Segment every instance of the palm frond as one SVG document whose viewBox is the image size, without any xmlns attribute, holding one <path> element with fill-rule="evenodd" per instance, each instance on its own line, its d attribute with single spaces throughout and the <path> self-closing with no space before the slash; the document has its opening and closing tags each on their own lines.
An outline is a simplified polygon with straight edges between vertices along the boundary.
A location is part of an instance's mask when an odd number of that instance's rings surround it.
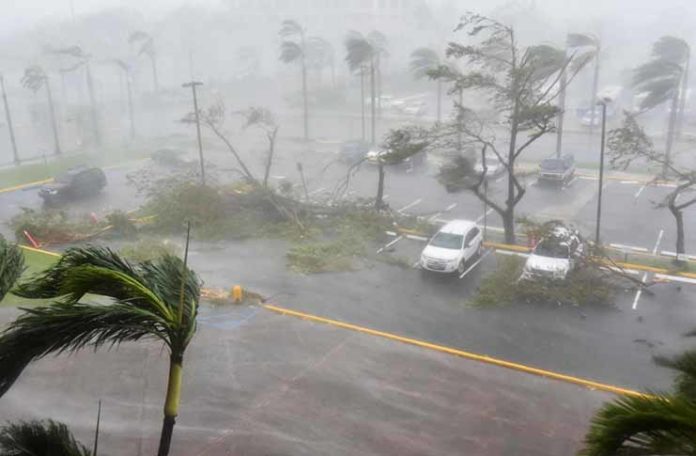
<svg viewBox="0 0 696 456">
<path fill-rule="evenodd" d="M 409 67 L 411 71 L 417 79 L 428 77 L 430 72 L 437 69 L 440 64 L 440 58 L 437 53 L 437 52 L 429 48 L 421 48 L 414 50 L 411 54 L 411 58 Z"/>
<path fill-rule="evenodd" d="M 696 350 L 690 350 L 672 358 L 662 357 L 654 357 L 657 364 L 678 371 L 675 381 L 675 389 L 676 393 L 696 401 Z"/>
<path fill-rule="evenodd" d="M 682 65 L 688 57 L 690 51 L 688 43 L 682 39 L 671 36 L 663 36 L 653 44 L 652 55 L 655 59 L 667 61 L 678 65 Z"/>
<path fill-rule="evenodd" d="M 285 63 L 291 63 L 300 60 L 303 56 L 304 53 L 302 48 L 299 44 L 292 41 L 283 41 L 281 44 L 280 60 Z"/>
<path fill-rule="evenodd" d="M 112 345 L 127 341 L 135 341 L 147 336 L 159 338 L 168 344 L 172 324 L 155 314 L 133 306 L 126 302 L 119 302 L 109 305 L 99 305 L 58 302 L 48 306 L 24 309 L 24 313 L 8 326 L 0 335 L 0 396 L 4 395 L 29 363 L 52 353 L 72 352 L 89 345 L 97 348 L 105 344 Z"/>
<path fill-rule="evenodd" d="M 18 246 L 9 243 L 0 235 L 0 302 L 14 285 L 25 269 L 24 257 Z"/>
<path fill-rule="evenodd" d="M 42 87 L 47 78 L 46 74 L 42 68 L 38 65 L 34 65 L 25 69 L 24 75 L 21 79 L 21 84 L 26 88 L 36 92 Z"/>
<path fill-rule="evenodd" d="M 366 38 L 373 48 L 377 54 L 388 55 L 387 49 L 387 45 L 388 41 L 385 35 L 379 31 L 373 30 L 367 34 Z"/>
<path fill-rule="evenodd" d="M 533 71 L 533 79 L 536 81 L 543 81 L 559 71 L 564 66 L 566 59 L 564 51 L 549 45 L 537 45 L 531 46 L 527 49 L 528 58 L 527 61 L 527 67 Z"/>
<path fill-rule="evenodd" d="M 91 456 L 91 451 L 76 440 L 65 425 L 51 420 L 41 421 L 36 420 L 9 424 L 0 428 L 0 453 L 5 456 Z"/>
<path fill-rule="evenodd" d="M 296 35 L 300 36 L 304 35 L 304 30 L 301 25 L 297 22 L 293 20 L 284 20 L 281 25 L 279 33 L 280 36 L 285 37 Z"/>
<path fill-rule="evenodd" d="M 585 449 L 579 453 L 583 456 L 644 455 L 690 455 L 696 453 L 696 403 L 679 396 L 673 397 L 644 397 L 624 397 L 605 405 L 595 416 L 585 440 Z"/>
<path fill-rule="evenodd" d="M 596 49 L 599 44 L 598 38 L 590 34 L 572 33 L 567 34 L 566 46 L 570 48 L 581 47 L 592 47 Z"/>
<path fill-rule="evenodd" d="M 359 69 L 364 65 L 371 61 L 375 55 L 375 50 L 370 42 L 363 36 L 354 32 L 349 33 L 344 42 L 346 49 L 346 55 L 345 59 L 351 71 L 355 71 Z"/>
</svg>

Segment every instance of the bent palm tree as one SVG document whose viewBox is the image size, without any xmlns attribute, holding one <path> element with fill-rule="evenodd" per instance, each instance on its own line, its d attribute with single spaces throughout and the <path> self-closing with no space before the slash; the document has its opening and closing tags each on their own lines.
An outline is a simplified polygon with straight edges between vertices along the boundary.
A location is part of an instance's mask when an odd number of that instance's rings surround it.
<svg viewBox="0 0 696 456">
<path fill-rule="evenodd" d="M 15 245 L 9 243 L 0 235 L 0 302 L 14 285 L 25 269 L 24 257 L 20 249 Z"/>
<path fill-rule="evenodd" d="M 674 394 L 668 395 L 625 397 L 605 405 L 595 416 L 585 440 L 585 447 L 579 454 L 583 456 L 644 455 L 696 455 L 696 351 L 689 351 L 673 359 L 658 358 L 657 363 L 678 371 Z"/>
<path fill-rule="evenodd" d="M 579 52 L 576 56 L 573 66 L 585 66 L 589 61 L 594 60 L 593 78 L 592 82 L 591 95 L 589 99 L 590 115 L 590 133 L 593 134 L 596 113 L 595 106 L 598 90 L 598 86 L 600 70 L 600 64 L 601 42 L 598 37 L 592 34 L 572 33 L 567 35 L 566 48 Z"/>
<path fill-rule="evenodd" d="M 441 59 L 437 52 L 429 48 L 419 48 L 411 53 L 410 69 L 416 79 L 422 79 L 430 76 L 431 72 L 436 71 L 442 63 Z M 437 85 L 437 123 L 441 123 L 441 109 L 442 87 L 442 79 L 436 79 Z"/>
<path fill-rule="evenodd" d="M 679 118 L 679 111 L 682 100 L 686 95 L 685 82 L 690 53 L 689 45 L 682 39 L 669 36 L 664 36 L 652 45 L 652 60 L 638 67 L 635 71 L 633 79 L 633 85 L 639 93 L 647 94 L 640 105 L 642 111 L 651 109 L 671 99 L 668 123 L 668 129 L 665 148 L 665 164 L 663 168 L 663 174 L 667 173 L 671 159 L 671 152 Z"/>
<path fill-rule="evenodd" d="M 64 424 L 49 420 L 44 421 L 33 421 L 7 424 L 0 429 L 0 454 L 8 456 L 93 456 L 89 449 L 77 441 Z"/>
<path fill-rule="evenodd" d="M 46 90 L 49 107 L 49 112 L 54 140 L 55 155 L 59 155 L 62 153 L 59 140 L 54 104 L 49 79 L 45 71 L 40 66 L 36 65 L 25 69 L 21 82 L 24 87 L 36 93 L 41 87 L 45 86 Z"/>
<path fill-rule="evenodd" d="M 376 140 L 375 133 L 376 117 L 376 74 L 378 62 L 378 56 L 381 51 L 379 42 L 370 39 L 355 31 L 350 31 L 345 39 L 346 55 L 345 59 L 351 72 L 362 71 L 365 67 L 369 69 L 370 79 L 371 121 L 371 143 L 375 146 Z"/>
<path fill-rule="evenodd" d="M 301 67 L 303 103 L 304 131 L 304 140 L 309 139 L 308 126 L 308 110 L 307 77 L 307 64 L 306 59 L 307 55 L 307 47 L 305 30 L 295 21 L 290 20 L 283 21 L 279 35 L 286 39 L 281 42 L 281 47 L 280 60 L 285 63 L 299 63 Z"/>
<path fill-rule="evenodd" d="M 134 31 L 129 37 L 128 42 L 131 44 L 139 43 L 140 46 L 138 52 L 138 56 L 145 55 L 150 60 L 153 78 L 153 87 L 155 92 L 157 92 L 159 87 L 158 85 L 158 81 L 155 46 L 153 37 L 147 33 L 142 31 Z"/>
<path fill-rule="evenodd" d="M 195 332 L 200 286 L 198 276 L 186 266 L 186 261 L 167 254 L 158 260 L 133 265 L 109 249 L 91 246 L 67 250 L 57 264 L 28 282 L 19 285 L 13 293 L 26 298 L 57 299 L 52 305 L 27 309 L 0 334 L 0 398 L 9 389 L 29 363 L 52 353 L 73 352 L 87 346 L 96 348 L 128 341 L 136 341 L 147 337 L 161 340 L 168 347 L 170 354 L 170 367 L 162 430 L 158 456 L 168 455 L 174 425 L 178 411 L 182 378 L 183 355 Z M 82 302 L 86 294 L 110 297 L 110 304 L 93 304 Z"/>
</svg>

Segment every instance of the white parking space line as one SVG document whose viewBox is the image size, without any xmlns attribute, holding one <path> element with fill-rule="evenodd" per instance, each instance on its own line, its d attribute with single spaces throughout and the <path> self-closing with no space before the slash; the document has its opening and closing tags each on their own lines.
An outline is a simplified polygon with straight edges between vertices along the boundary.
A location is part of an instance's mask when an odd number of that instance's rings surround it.
<svg viewBox="0 0 696 456">
<path fill-rule="evenodd" d="M 496 253 L 499 254 L 511 256 L 529 257 L 529 254 L 520 252 L 509 251 L 501 250 L 496 250 Z"/>
<path fill-rule="evenodd" d="M 382 252 L 388 248 L 392 246 L 398 242 L 403 239 L 403 236 L 398 236 L 398 237 L 391 241 L 387 244 L 376 251 L 378 254 Z"/>
<path fill-rule="evenodd" d="M 654 278 L 672 282 L 673 281 L 681 282 L 696 285 L 696 279 L 684 277 L 668 275 L 664 274 L 656 273 Z"/>
<path fill-rule="evenodd" d="M 643 184 L 639 189 L 634 195 L 634 199 L 636 199 L 637 200 L 640 195 L 645 189 L 647 186 L 647 184 Z"/>
<path fill-rule="evenodd" d="M 397 211 L 397 212 L 402 213 L 406 210 L 415 206 L 421 202 L 423 198 L 419 198 L 417 199 L 398 210 Z"/>
<path fill-rule="evenodd" d="M 619 182 L 622 184 L 626 184 L 633 185 L 638 184 L 641 182 L 634 180 L 623 180 Z"/>
<path fill-rule="evenodd" d="M 569 187 L 578 180 L 578 176 L 574 176 L 569 182 L 565 184 L 563 188 L 567 188 Z"/>
<path fill-rule="evenodd" d="M 493 211 L 493 208 L 489 208 L 486 212 L 477 219 L 476 219 L 475 223 L 477 223 L 478 224 L 480 222 Z"/>
<path fill-rule="evenodd" d="M 675 257 L 677 256 L 676 252 L 668 251 L 661 251 L 659 255 L 671 257 Z M 692 261 L 696 260 L 696 255 L 688 254 L 683 254 L 688 260 L 692 260 Z"/>
<path fill-rule="evenodd" d="M 656 255 L 657 252 L 660 244 L 663 237 L 664 231 L 665 230 L 661 229 L 658 235 L 658 237 L 655 245 L 652 251 L 652 255 Z"/>
<path fill-rule="evenodd" d="M 488 249 L 468 268 L 459 276 L 459 279 L 462 279 L 472 270 L 485 258 L 493 251 L 490 249 Z"/>
<path fill-rule="evenodd" d="M 431 216 L 426 219 L 430 223 L 437 221 L 438 217 L 442 215 L 443 213 L 448 212 L 455 208 L 457 205 L 457 203 L 452 203 L 443 210 L 444 211 L 437 212 Z"/>
<path fill-rule="evenodd" d="M 589 176 L 580 175 L 576 177 L 584 180 L 597 180 L 597 177 Z"/>
<path fill-rule="evenodd" d="M 643 247 L 639 247 L 621 244 L 613 243 L 611 243 L 610 246 L 617 249 L 622 250 L 630 250 L 634 251 L 647 253 L 648 249 Z"/>
<path fill-rule="evenodd" d="M 285 179 L 286 177 L 287 176 L 275 175 L 270 176 L 275 179 Z"/>
<path fill-rule="evenodd" d="M 455 208 L 456 207 L 458 203 L 453 203 L 451 204 L 445 208 L 444 212 L 448 212 Z"/>
<path fill-rule="evenodd" d="M 632 308 L 634 311 L 637 307 L 638 302 L 642 294 L 643 288 L 642 290 L 642 287 L 637 290 L 637 291 L 632 304 Z M 645 283 L 645 281 L 648 275 L 647 271 L 642 277 L 641 279 L 641 283 Z"/>
</svg>

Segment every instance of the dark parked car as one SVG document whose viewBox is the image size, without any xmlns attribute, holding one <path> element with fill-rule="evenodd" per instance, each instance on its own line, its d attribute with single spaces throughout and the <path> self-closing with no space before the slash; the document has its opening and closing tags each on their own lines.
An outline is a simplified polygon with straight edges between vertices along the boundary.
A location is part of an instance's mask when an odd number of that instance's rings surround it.
<svg viewBox="0 0 696 456">
<path fill-rule="evenodd" d="M 39 196 L 43 199 L 45 204 L 53 205 L 90 196 L 98 193 L 105 187 L 107 182 L 105 174 L 100 168 L 80 166 L 69 170 L 65 173 L 56 177 L 53 183 L 42 186 L 39 192 Z"/>
<path fill-rule="evenodd" d="M 555 182 L 563 184 L 569 182 L 575 174 L 575 168 L 574 157 L 571 155 L 565 155 L 559 158 L 549 158 L 545 159 L 540 163 L 539 170 L 539 180 L 542 182 Z"/>
<path fill-rule="evenodd" d="M 352 165 L 359 162 L 365 158 L 370 149 L 370 145 L 366 141 L 358 140 L 352 140 L 342 143 L 339 153 L 339 159 L 344 163 Z"/>
</svg>

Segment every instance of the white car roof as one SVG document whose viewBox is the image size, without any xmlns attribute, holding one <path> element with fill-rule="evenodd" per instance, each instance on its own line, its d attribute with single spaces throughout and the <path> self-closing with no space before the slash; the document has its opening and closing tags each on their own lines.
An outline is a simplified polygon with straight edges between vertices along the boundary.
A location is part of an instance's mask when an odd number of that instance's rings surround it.
<svg viewBox="0 0 696 456">
<path fill-rule="evenodd" d="M 459 220 L 453 220 L 445 224 L 439 231 L 445 233 L 458 234 L 463 235 L 467 233 L 476 226 L 475 222 L 467 220 L 457 219 Z"/>
</svg>

